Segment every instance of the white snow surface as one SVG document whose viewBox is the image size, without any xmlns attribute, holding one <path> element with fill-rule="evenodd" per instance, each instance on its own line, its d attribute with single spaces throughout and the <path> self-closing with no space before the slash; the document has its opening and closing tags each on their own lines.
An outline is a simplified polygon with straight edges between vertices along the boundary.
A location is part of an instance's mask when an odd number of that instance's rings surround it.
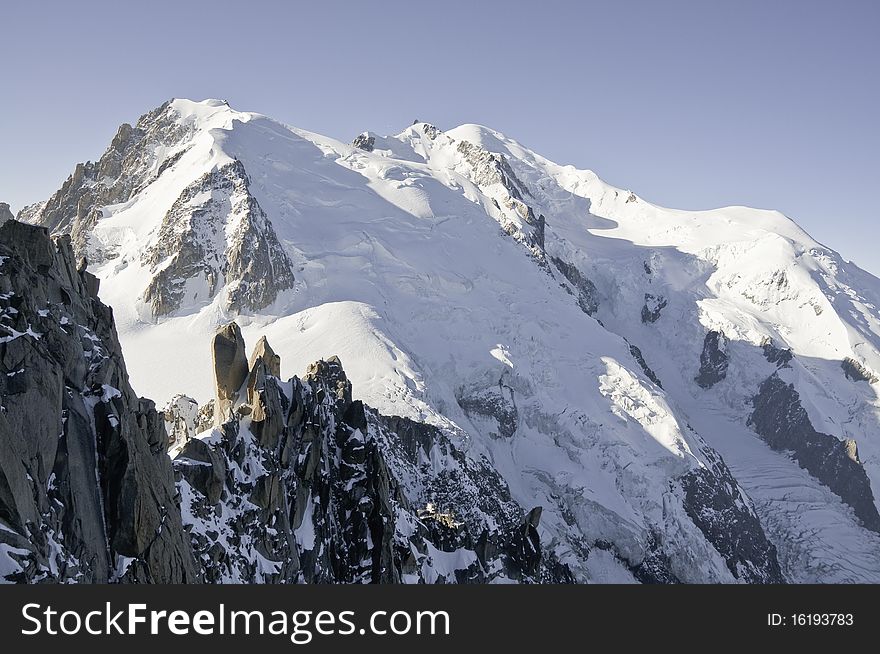
<svg viewBox="0 0 880 654">
<path fill-rule="evenodd" d="M 134 389 L 162 404 L 179 392 L 205 402 L 213 396 L 209 346 L 216 326 L 237 319 L 250 347 L 264 334 L 282 361 L 282 378 L 302 373 L 310 362 L 338 354 L 359 398 L 383 412 L 430 422 L 455 435 L 460 446 L 489 457 L 524 508 L 542 505 L 541 540 L 566 548 L 566 511 L 587 540 L 613 533 L 619 548 L 637 561 L 649 527 L 665 529 L 671 543 L 681 538 L 681 569 L 695 565 L 694 580 L 732 580 L 717 552 L 693 561 L 686 542 L 696 529 L 686 516 L 668 507 L 669 481 L 701 462 L 701 444 L 686 424 L 718 450 L 755 503 L 788 576 L 795 581 L 880 581 L 880 537 L 859 526 L 850 509 L 784 454 L 772 452 L 746 425 L 747 401 L 773 369 L 759 349 L 767 339 L 793 350 L 797 358 L 788 372 L 816 428 L 840 438 L 855 438 L 874 489 L 880 489 L 879 385 L 847 380 L 839 363 L 848 356 L 880 372 L 880 282 L 813 239 L 781 213 L 738 207 L 696 212 L 665 209 L 603 182 L 593 172 L 555 164 L 486 126 L 464 125 L 431 137 L 421 122 L 394 136 L 379 137 L 373 153 L 254 114 L 235 111 L 222 102 L 175 100 L 170 107 L 190 129 L 180 147 L 155 153 L 155 168 L 177 151 L 186 150 L 171 167 L 125 204 L 105 207 L 91 242 L 115 256 L 94 268 L 103 301 L 112 306 Z M 151 274 L 140 257 L 155 241 L 163 217 L 188 183 L 236 158 L 245 165 L 252 189 L 294 265 L 295 285 L 257 315 L 230 315 L 223 310 L 222 293 L 189 304 L 156 322 L 141 300 Z M 546 218 L 546 252 L 575 266 L 598 287 L 599 313 L 587 317 L 572 294 L 503 225 L 527 228 L 502 202 L 508 193 L 500 184 L 478 187 L 457 145 L 463 140 L 503 155 L 529 194 L 525 203 Z M 504 385 L 518 411 L 516 434 L 499 439 L 491 418 L 468 418 L 457 399 Z M 706 392 L 692 383 L 707 329 L 720 329 L 731 339 L 728 378 Z M 630 578 L 603 553 L 590 557 L 585 576 L 617 581 Z M 656 323 L 639 320 L 646 292 L 668 301 Z M 630 354 L 627 340 L 639 347 L 666 390 L 651 383 Z"/>
</svg>

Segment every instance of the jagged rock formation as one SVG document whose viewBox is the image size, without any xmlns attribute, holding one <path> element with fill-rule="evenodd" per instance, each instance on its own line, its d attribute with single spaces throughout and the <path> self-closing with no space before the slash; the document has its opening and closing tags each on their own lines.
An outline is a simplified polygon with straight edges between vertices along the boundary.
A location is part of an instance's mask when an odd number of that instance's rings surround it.
<svg viewBox="0 0 880 654">
<path fill-rule="evenodd" d="M 363 150 L 367 152 L 373 152 L 376 140 L 375 137 L 366 132 L 364 132 L 356 137 L 352 142 L 352 146 Z"/>
<path fill-rule="evenodd" d="M 168 452 L 176 454 L 183 445 L 197 434 L 211 427 L 214 419 L 212 403 L 200 408 L 196 400 L 183 394 L 178 394 L 171 399 L 162 411 L 165 422 L 165 428 L 168 435 Z M 205 407 L 210 408 L 210 413 L 205 412 Z"/>
<path fill-rule="evenodd" d="M 543 214 L 537 214 L 525 200 L 530 194 L 528 189 L 518 178 L 503 155 L 491 152 L 466 140 L 458 141 L 456 148 L 469 170 L 469 176 L 473 182 L 488 193 L 502 213 L 500 217 L 502 227 L 506 232 L 531 249 L 533 255 L 543 261 L 544 255 L 546 220 Z M 522 224 L 532 229 L 523 230 Z"/>
<path fill-rule="evenodd" d="M 69 236 L 51 241 L 47 230 L 8 220 L 0 228 L 0 535 L 0 579 L 24 582 L 192 582 L 198 579 L 177 506 L 171 466 L 166 453 L 166 434 L 152 401 L 137 398 L 129 385 L 110 309 L 97 300 L 97 281 L 90 273 L 76 269 Z"/>
<path fill-rule="evenodd" d="M 102 207 L 125 202 L 166 171 L 184 153 L 180 146 L 188 132 L 187 127 L 176 120 L 168 102 L 140 117 L 134 127 L 128 124 L 121 125 L 108 148 L 98 162 L 80 163 L 62 186 L 48 201 L 24 208 L 18 217 L 21 221 L 42 224 L 54 234 L 70 233 L 75 253 L 79 256 L 88 255 L 90 260 L 97 260 L 100 255 L 99 249 L 88 249 L 89 233 L 102 214 Z M 163 161 L 157 164 L 153 157 L 159 151 L 166 151 Z"/>
<path fill-rule="evenodd" d="M 200 432 L 205 417 L 190 397 L 178 396 L 161 418 L 150 401 L 137 399 L 130 388 L 109 309 L 98 301 L 96 279 L 75 267 L 69 236 L 51 241 L 46 230 L 11 220 L 0 227 L 0 573 L 6 581 L 241 582 L 484 582 L 500 577 L 522 582 L 572 581 L 571 573 L 550 554 L 543 556 L 537 531 L 541 509 L 526 513 L 516 505 L 501 477 L 484 461 L 476 463 L 457 450 L 438 429 L 403 418 L 382 416 L 351 397 L 351 386 L 337 358 L 318 362 L 282 389 L 279 358 L 261 338 L 248 365 L 239 328 L 233 323 L 219 330 L 213 345 L 218 407 L 222 407 L 223 423 Z M 166 448 L 176 454 L 177 494 Z M 439 469 L 427 463 L 447 460 Z M 425 512 L 429 504 L 445 509 Z"/>
<path fill-rule="evenodd" d="M 276 354 L 269 344 L 265 336 L 263 336 L 258 341 L 254 349 L 248 364 L 249 370 L 254 370 L 259 360 L 265 365 L 267 374 L 276 378 L 281 378 L 281 361 L 280 356 Z"/>
<path fill-rule="evenodd" d="M 853 381 L 865 381 L 871 384 L 877 383 L 880 379 L 869 369 L 861 363 L 850 357 L 848 357 L 843 360 L 841 365 L 847 378 Z"/>
<path fill-rule="evenodd" d="M 302 379 L 294 377 L 285 386 L 278 380 L 279 360 L 263 338 L 251 356 L 250 370 L 241 372 L 244 355 L 237 325 L 222 327 L 215 338 L 215 370 L 218 405 L 227 406 L 235 415 L 211 430 L 187 441 L 174 460 L 184 517 L 196 555 L 208 582 L 312 582 L 316 583 L 485 582 L 500 577 L 522 582 L 572 581 L 571 573 L 551 556 L 542 556 L 538 527 L 540 508 L 525 515 L 512 499 L 502 479 L 484 462 L 474 462 L 462 454 L 435 428 L 403 418 L 382 416 L 351 396 L 353 390 L 337 358 L 312 364 Z M 236 403 L 229 389 L 247 386 L 247 397 Z M 447 465 L 428 465 L 446 459 Z"/>
<path fill-rule="evenodd" d="M 779 367 L 788 367 L 793 358 L 793 352 L 788 348 L 779 348 L 769 340 L 762 345 L 762 351 L 765 358 L 769 363 L 774 363 Z"/>
<path fill-rule="evenodd" d="M 433 141 L 437 139 L 442 132 L 439 128 L 429 123 L 424 123 L 415 119 L 413 125 L 417 125 L 421 128 L 421 132 L 429 139 Z"/>
<path fill-rule="evenodd" d="M 880 521 L 869 479 L 859 459 L 855 441 L 851 439 L 842 441 L 830 435 L 819 432 L 812 425 L 794 386 L 783 381 L 777 372 L 762 383 L 757 395 L 752 399 L 753 410 L 748 420 L 750 426 L 775 450 L 790 451 L 796 461 L 835 493 L 852 508 L 865 527 L 874 531 L 880 531 Z"/>
<path fill-rule="evenodd" d="M 215 383 L 215 424 L 220 425 L 232 418 L 232 410 L 239 396 L 239 392 L 248 375 L 248 366 L 244 341 L 237 323 L 231 322 L 217 331 L 212 343 L 212 361 Z"/>
</svg>

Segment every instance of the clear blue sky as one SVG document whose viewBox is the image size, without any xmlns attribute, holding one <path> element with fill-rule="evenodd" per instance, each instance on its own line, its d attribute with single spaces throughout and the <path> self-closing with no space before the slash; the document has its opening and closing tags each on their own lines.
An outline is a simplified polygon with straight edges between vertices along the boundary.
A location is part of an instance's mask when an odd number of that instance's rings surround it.
<svg viewBox="0 0 880 654">
<path fill-rule="evenodd" d="M 0 5 L 0 197 L 17 208 L 47 197 L 66 178 L 77 161 L 98 158 L 121 122 L 130 122 L 170 97 L 223 97 L 238 109 L 262 112 L 290 124 L 347 140 L 363 130 L 394 134 L 417 118 L 448 128 L 467 121 L 487 124 L 558 162 L 592 169 L 610 183 L 632 189 L 650 201 L 682 209 L 738 204 L 782 210 L 819 239 L 876 274 L 880 273 L 877 196 L 880 184 L 880 1 L 721 1 L 491 2 L 481 0 L 340 2 L 197 1 L 81 2 L 6 2 Z"/>
</svg>

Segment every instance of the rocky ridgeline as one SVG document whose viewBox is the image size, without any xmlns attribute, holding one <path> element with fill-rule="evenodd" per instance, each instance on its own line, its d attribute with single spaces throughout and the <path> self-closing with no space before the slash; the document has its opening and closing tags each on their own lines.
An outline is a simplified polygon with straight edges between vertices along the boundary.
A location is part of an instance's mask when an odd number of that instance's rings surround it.
<svg viewBox="0 0 880 654">
<path fill-rule="evenodd" d="M 456 148 L 469 169 L 469 176 L 472 182 L 482 189 L 494 200 L 499 210 L 505 214 L 502 227 L 506 232 L 528 247 L 534 256 L 540 260 L 544 261 L 545 233 L 545 218 L 543 214 L 536 215 L 531 206 L 527 204 L 526 197 L 530 195 L 528 189 L 518 178 L 503 155 L 491 152 L 468 141 L 463 140 L 458 142 Z M 532 229 L 523 231 L 510 217 L 514 217 Z M 500 189 L 501 193 L 491 193 L 492 186 Z"/>
<path fill-rule="evenodd" d="M 174 461 L 184 520 L 207 582 L 430 583 L 487 582 L 499 577 L 521 582 L 570 581 L 568 569 L 542 553 L 538 531 L 540 508 L 526 515 L 511 498 L 507 486 L 487 462 L 467 459 L 438 429 L 403 418 L 383 416 L 351 397 L 352 388 L 337 358 L 316 362 L 303 377 L 280 382 L 280 360 L 266 340 L 261 338 L 248 361 L 239 327 L 234 322 L 218 330 L 212 345 L 216 387 L 213 428 L 200 434 L 174 432 L 170 439 L 182 444 Z"/>
<path fill-rule="evenodd" d="M 17 217 L 22 221 L 47 227 L 54 234 L 71 234 L 74 251 L 78 257 L 87 255 L 91 261 L 96 261 L 104 254 L 89 246 L 88 235 L 101 216 L 103 207 L 127 201 L 173 165 L 184 152 L 184 145 L 190 129 L 178 122 L 168 102 L 140 117 L 134 127 L 126 123 L 120 126 L 109 147 L 98 161 L 77 164 L 73 173 L 48 201 L 24 208 Z M 159 152 L 164 154 L 161 163 L 156 167 L 156 158 Z"/>
<path fill-rule="evenodd" d="M 586 314 L 593 316 L 599 308 L 599 293 L 594 283 L 573 264 L 556 255 L 548 256 L 546 240 L 546 217 L 541 213 L 536 213 L 527 201 L 532 195 L 528 186 L 519 179 L 503 154 L 491 152 L 466 140 L 457 142 L 456 150 L 465 162 L 470 180 L 492 198 L 496 208 L 504 214 L 500 224 L 505 232 L 527 248 L 537 262 L 561 282 L 562 287 L 577 299 L 578 305 Z M 525 228 L 518 226 L 513 218 L 525 224 Z M 440 131 L 433 128 L 435 132 L 432 138 L 436 138 Z"/>
<path fill-rule="evenodd" d="M 570 284 L 572 288 L 565 287 L 573 295 L 577 297 L 578 305 L 585 314 L 593 316 L 598 309 L 599 303 L 599 295 L 598 290 L 591 280 L 583 275 L 577 267 L 565 261 L 559 257 L 554 256 L 550 258 L 554 265 L 564 278 Z"/>
<path fill-rule="evenodd" d="M 485 582 L 500 578 L 521 582 L 571 582 L 570 570 L 542 550 L 539 535 L 540 507 L 526 513 L 511 499 L 509 489 L 487 461 L 468 458 L 438 429 L 403 418 L 383 416 L 351 397 L 351 386 L 337 358 L 312 364 L 303 378 L 280 382 L 280 360 L 263 338 L 247 361 L 240 331 L 233 322 L 218 331 L 213 343 L 216 398 L 204 408 L 179 395 L 163 417 L 150 401 L 137 398 L 129 384 L 110 309 L 97 300 L 98 280 L 75 265 L 70 236 L 51 239 L 47 230 L 11 220 L 0 226 L 0 579 L 15 582 Z"/>
<path fill-rule="evenodd" d="M 130 387 L 110 309 L 97 299 L 98 281 L 89 273 L 76 267 L 70 236 L 51 240 L 47 230 L 10 220 L 0 225 L 0 579 L 21 582 L 193 582 L 201 578 L 192 558 L 189 540 L 182 524 L 162 420 L 151 401 L 138 398 Z"/>
</svg>

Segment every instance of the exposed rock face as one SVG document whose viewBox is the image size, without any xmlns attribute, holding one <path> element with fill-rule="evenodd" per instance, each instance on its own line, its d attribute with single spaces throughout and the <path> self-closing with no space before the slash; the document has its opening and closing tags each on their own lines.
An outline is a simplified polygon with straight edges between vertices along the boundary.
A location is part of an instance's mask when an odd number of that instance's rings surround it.
<svg viewBox="0 0 880 654">
<path fill-rule="evenodd" d="M 11 211 L 8 203 L 0 203 L 0 225 L 1 225 L 8 220 L 14 219 L 14 216 Z"/>
<path fill-rule="evenodd" d="M 293 287 L 294 277 L 291 264 L 266 215 L 250 190 L 250 181 L 242 163 L 236 160 L 217 166 L 185 187 L 164 218 L 156 238 L 140 258 L 152 275 L 141 297 L 154 318 L 164 317 L 186 304 L 208 303 L 222 288 L 224 309 L 234 313 L 244 310 L 257 311 L 273 303 L 280 292 Z M 119 257 L 118 244 L 107 244 L 91 236 L 106 207 L 127 202 L 176 165 L 191 147 L 197 124 L 181 118 L 173 103 L 167 103 L 141 117 L 134 127 L 123 123 L 101 160 L 77 165 L 72 175 L 48 201 L 25 208 L 18 217 L 25 222 L 46 226 L 53 235 L 70 234 L 76 255 L 96 264 Z"/>
<path fill-rule="evenodd" d="M 762 350 L 764 355 L 768 362 L 777 364 L 777 367 L 788 367 L 793 358 L 793 352 L 789 349 L 783 349 L 768 341 L 762 345 Z"/>
<path fill-rule="evenodd" d="M 841 441 L 833 436 L 819 432 L 812 425 L 794 386 L 783 381 L 776 373 L 764 381 L 752 401 L 753 411 L 747 422 L 773 449 L 791 452 L 796 461 L 849 505 L 867 529 L 880 532 L 880 518 L 874 502 L 874 497 L 868 477 L 859 460 L 855 441 L 849 440 Z"/>
<path fill-rule="evenodd" d="M 726 377 L 729 360 L 726 350 L 727 340 L 723 333 L 716 331 L 711 331 L 706 334 L 702 353 L 700 357 L 700 368 L 695 380 L 702 388 L 710 388 Z"/>
<path fill-rule="evenodd" d="M 583 275 L 578 268 L 573 265 L 566 262 L 560 258 L 553 256 L 551 261 L 568 282 L 573 286 L 577 293 L 578 304 L 583 311 L 589 315 L 593 315 L 597 311 L 599 304 L 598 291 L 593 282 Z"/>
<path fill-rule="evenodd" d="M 647 364 L 641 351 L 637 346 L 630 344 L 629 346 L 630 352 L 647 377 L 659 387 L 662 388 L 662 383 L 653 370 Z"/>
<path fill-rule="evenodd" d="M 531 195 L 526 185 L 521 182 L 503 155 L 491 152 L 468 141 L 462 140 L 456 147 L 470 171 L 469 175 L 472 181 L 491 196 L 501 210 L 510 213 L 502 219 L 501 225 L 506 232 L 528 247 L 539 260 L 544 261 L 545 219 L 544 215 L 537 215 L 527 203 L 525 198 Z M 523 231 L 512 219 L 515 218 L 533 229 Z"/>
<path fill-rule="evenodd" d="M 374 149 L 375 143 L 375 137 L 366 132 L 364 132 L 356 137 L 352 142 L 352 146 L 371 153 Z"/>
<path fill-rule="evenodd" d="M 168 102 L 156 109 L 142 116 L 134 127 L 127 124 L 121 125 L 107 150 L 97 162 L 80 163 L 62 186 L 47 202 L 27 207 L 18 215 L 20 220 L 45 226 L 54 234 L 71 233 L 75 253 L 79 256 L 87 255 L 94 262 L 104 254 L 88 247 L 89 232 L 101 215 L 102 207 L 127 201 L 176 162 L 183 153 L 178 144 L 182 142 L 187 133 L 187 128 L 175 121 Z M 155 166 L 153 154 L 159 151 L 166 152 L 162 165 Z"/>
<path fill-rule="evenodd" d="M 528 194 L 528 190 L 517 177 L 503 155 L 490 152 L 468 141 L 460 141 L 457 146 L 457 150 L 462 154 L 473 170 L 474 181 L 481 186 L 490 186 L 494 184 L 498 184 L 505 188 L 513 199 L 523 202 L 523 197 Z M 523 216 L 529 210 L 526 206 L 522 208 Z"/>
<path fill-rule="evenodd" d="M 865 381 L 871 384 L 877 383 L 880 379 L 869 369 L 865 366 L 851 357 L 847 357 L 842 362 L 842 367 L 847 378 L 853 381 Z"/>
<path fill-rule="evenodd" d="M 212 343 L 212 356 L 215 384 L 215 424 L 220 425 L 232 418 L 232 408 L 239 396 L 239 392 L 248 375 L 248 366 L 244 341 L 238 323 L 232 322 L 221 328 L 216 333 Z"/>
<path fill-rule="evenodd" d="M 662 310 L 667 306 L 667 299 L 661 295 L 654 295 L 649 293 L 645 293 L 644 298 L 644 304 L 641 311 L 641 322 L 646 324 L 655 322 L 660 318 Z"/>
<path fill-rule="evenodd" d="M 438 136 L 442 133 L 440 129 L 433 125 L 429 123 L 423 123 L 417 120 L 414 123 L 414 125 L 420 125 L 423 133 L 428 139 L 432 140 L 436 140 Z"/>
<path fill-rule="evenodd" d="M 234 417 L 209 433 L 188 441 L 174 461 L 186 524 L 190 527 L 193 547 L 208 581 L 351 583 L 380 582 L 486 582 L 498 577 L 519 581 L 572 581 L 567 567 L 542 554 L 537 531 L 540 509 L 527 514 L 512 500 L 505 484 L 487 462 L 475 462 L 460 452 L 435 428 L 403 418 L 382 416 L 351 397 L 352 389 L 337 358 L 312 364 L 303 378 L 289 381 L 290 396 L 268 371 L 276 365 L 268 343 L 261 341 L 251 358 L 246 401 L 235 406 Z M 226 327 L 222 342 L 236 342 L 234 327 Z M 236 346 L 232 365 L 240 363 Z M 446 461 L 447 465 L 434 466 L 428 462 Z"/>
<path fill-rule="evenodd" d="M 777 557 L 776 548 L 769 542 L 758 518 L 747 499 L 722 459 L 713 451 L 704 451 L 711 468 L 698 468 L 684 475 L 680 480 L 685 496 L 684 506 L 688 514 L 713 546 L 724 558 L 731 573 L 737 578 L 748 583 L 784 583 Z"/>
<path fill-rule="evenodd" d="M 280 292 L 292 287 L 294 279 L 290 262 L 264 212 L 249 190 L 250 183 L 243 166 L 238 160 L 209 172 L 184 189 L 164 218 L 155 244 L 144 253 L 143 264 L 151 267 L 153 278 L 144 293 L 144 301 L 150 304 L 153 316 L 162 316 L 177 310 L 183 302 L 190 303 L 210 300 L 221 286 L 226 286 L 225 307 L 231 311 L 258 310 L 271 304 Z"/>
<path fill-rule="evenodd" d="M 77 270 L 69 236 L 52 241 L 47 230 L 8 220 L 0 228 L 0 497 L 0 578 L 10 581 L 151 582 L 169 583 L 192 582 L 198 579 L 176 500 L 165 430 L 152 402 L 137 398 L 129 385 L 110 309 L 97 300 L 97 281 L 88 272 Z"/>
<path fill-rule="evenodd" d="M 46 230 L 10 220 L 0 230 L 0 567 L 4 581 L 155 582 L 485 582 L 500 578 L 523 582 L 573 580 L 567 567 L 542 551 L 538 532 L 540 508 L 527 513 L 512 500 L 507 486 L 487 461 L 467 458 L 438 429 L 402 418 L 382 416 L 352 398 L 351 386 L 337 358 L 315 363 L 301 379 L 279 384 L 280 362 L 265 339 L 258 344 L 248 367 L 240 331 L 234 323 L 219 330 L 213 346 L 218 398 L 228 420 L 200 434 L 204 413 L 190 398 L 176 397 L 161 418 L 150 401 L 137 399 L 129 385 L 109 310 L 96 299 L 97 282 L 88 272 L 75 270 L 69 236 L 52 243 Z M 169 434 L 173 437 L 175 483 L 168 455 Z"/>
<path fill-rule="evenodd" d="M 257 343 L 251 356 L 248 366 L 250 370 L 254 369 L 259 359 L 266 365 L 266 373 L 276 378 L 281 378 L 281 360 L 268 343 L 267 339 L 263 335 Z"/>
</svg>

